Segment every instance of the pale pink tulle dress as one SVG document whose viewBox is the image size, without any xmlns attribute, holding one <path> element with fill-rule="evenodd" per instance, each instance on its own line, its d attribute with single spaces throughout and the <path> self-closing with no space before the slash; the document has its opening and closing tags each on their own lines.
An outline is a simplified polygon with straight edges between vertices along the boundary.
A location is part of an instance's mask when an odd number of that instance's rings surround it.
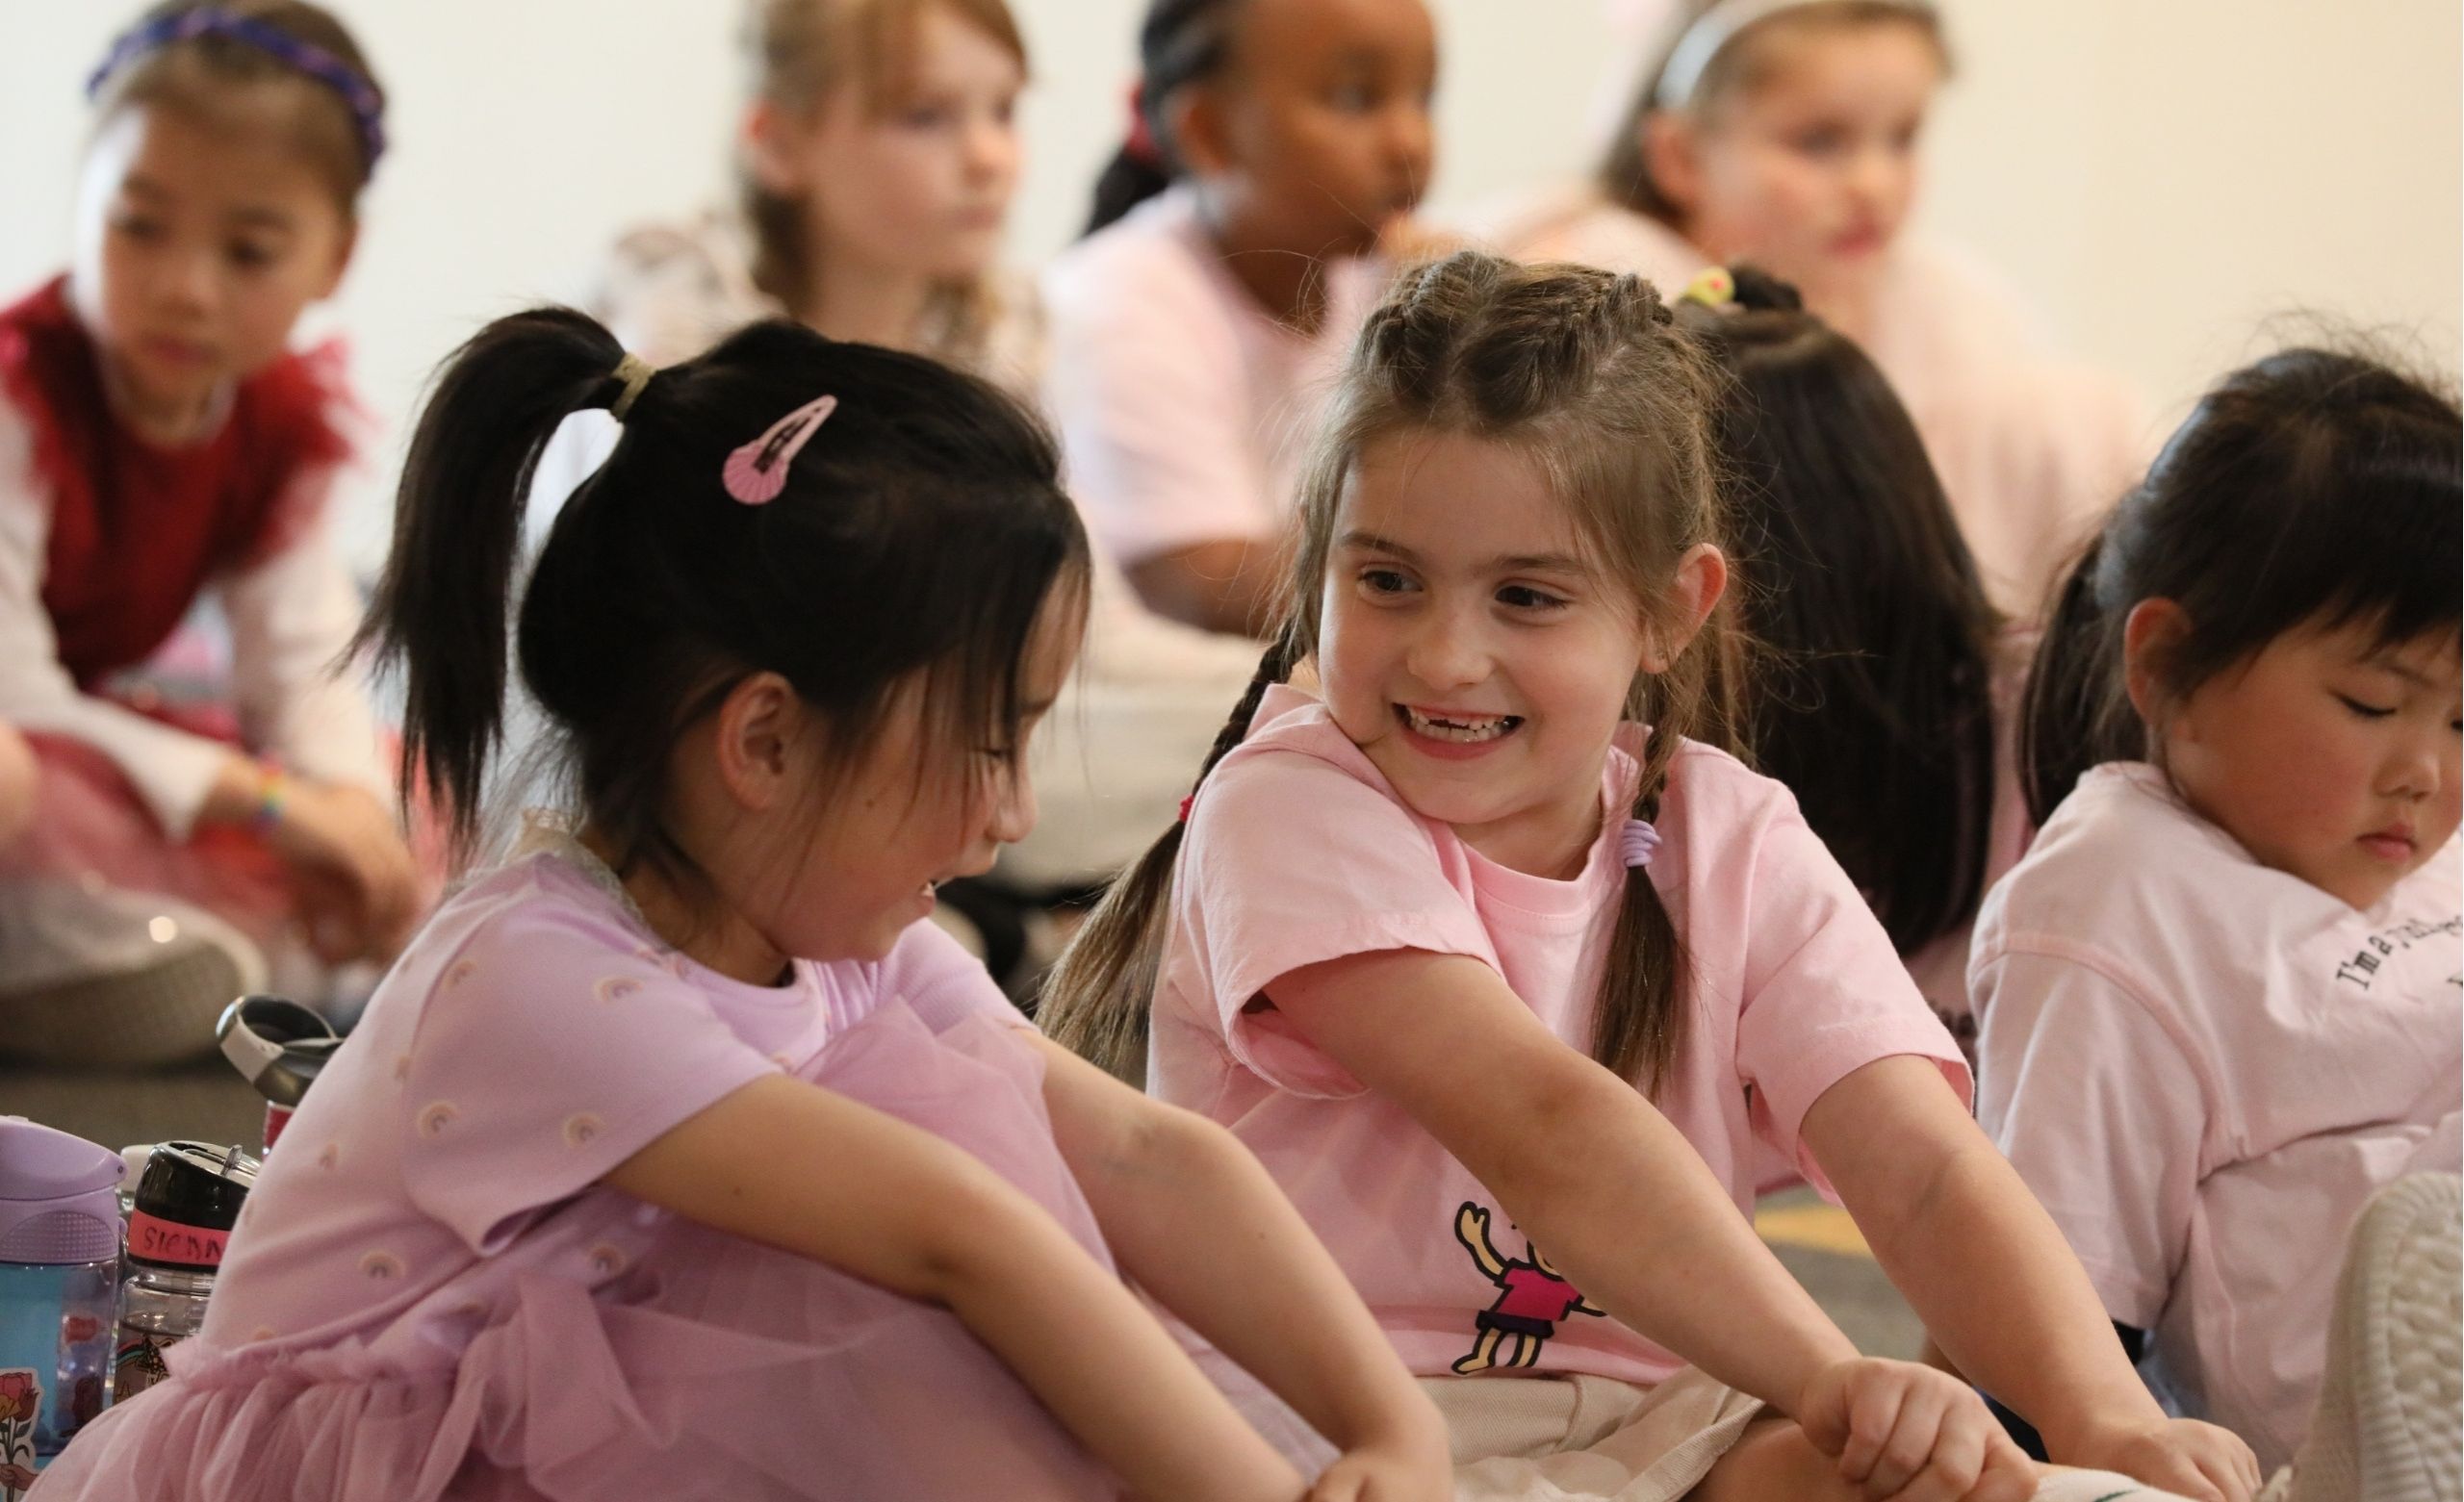
<svg viewBox="0 0 2464 1502">
<path fill-rule="evenodd" d="M 240 1223 L 202 1335 L 171 1352 L 172 1378 L 90 1426 L 38 1486 L 39 1501 L 514 1498 L 1099 1498 L 1119 1489 L 951 1313 L 672 1216 L 594 1183 L 664 1131 L 747 1082 L 780 1067 L 933 1130 L 988 1162 L 1111 1265 L 1088 1205 L 1054 1146 L 1024 1026 L 974 962 L 930 925 L 916 925 L 884 962 L 801 965 L 791 987 L 756 988 L 709 973 L 658 945 L 571 842 L 503 866 L 452 898 L 405 955 L 282 1140 Z"/>
</svg>

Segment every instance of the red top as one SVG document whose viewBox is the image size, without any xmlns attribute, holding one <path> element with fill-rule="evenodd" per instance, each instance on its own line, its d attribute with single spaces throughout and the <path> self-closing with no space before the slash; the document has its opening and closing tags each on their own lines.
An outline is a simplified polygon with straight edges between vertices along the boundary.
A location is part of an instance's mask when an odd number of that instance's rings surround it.
<svg viewBox="0 0 2464 1502">
<path fill-rule="evenodd" d="M 331 420 L 343 395 L 338 344 L 282 356 L 238 383 L 227 418 L 211 437 L 191 446 L 166 448 L 135 435 L 110 410 L 94 342 L 69 309 L 61 276 L 0 314 L 0 394 L 26 415 L 31 429 L 34 470 L 51 496 L 51 518 L 41 594 L 55 632 L 60 661 L 84 689 L 118 670 L 142 662 L 171 634 L 211 577 L 269 557 L 313 522 L 323 492 L 304 492 L 294 482 L 305 471 L 348 458 L 351 446 Z"/>
</svg>

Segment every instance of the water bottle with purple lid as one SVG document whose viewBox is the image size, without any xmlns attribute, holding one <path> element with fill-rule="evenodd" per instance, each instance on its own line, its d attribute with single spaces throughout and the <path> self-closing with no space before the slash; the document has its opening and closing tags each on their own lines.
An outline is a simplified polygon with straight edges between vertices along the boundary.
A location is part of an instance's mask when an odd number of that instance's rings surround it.
<svg viewBox="0 0 2464 1502">
<path fill-rule="evenodd" d="M 116 1190 L 122 1168 L 118 1154 L 62 1132 L 15 1117 L 0 1117 L 0 1502 L 13 1502 L 35 1474 L 104 1403 L 111 1358 L 120 1232 Z"/>
</svg>

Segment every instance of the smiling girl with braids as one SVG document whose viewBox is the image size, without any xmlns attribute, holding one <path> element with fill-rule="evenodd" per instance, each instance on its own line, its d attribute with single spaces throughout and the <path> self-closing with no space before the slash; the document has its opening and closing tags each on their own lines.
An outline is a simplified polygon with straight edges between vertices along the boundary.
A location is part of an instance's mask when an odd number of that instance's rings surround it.
<svg viewBox="0 0 2464 1502">
<path fill-rule="evenodd" d="M 2040 1479 L 1967 1388 L 1931 1369 L 1861 1358 L 1755 1238 L 1747 1220 L 1758 1154 L 1781 1152 L 1840 1195 L 1946 1351 L 2055 1439 L 2057 1461 L 2118 1468 L 2206 1499 L 2246 1497 L 2249 1457 L 2218 1430 L 2168 1422 L 2126 1365 L 2077 1261 L 1964 1110 L 1968 1073 L 1855 886 L 1806 826 L 1786 792 L 1724 751 L 1736 684 L 1705 358 L 1639 278 L 1461 254 L 1412 274 L 1365 325 L 1307 483 L 1284 622 L 1178 825 L 1107 901 L 1064 964 L 1043 1017 L 1059 1037 L 1124 1074 L 1144 1058 L 1156 1093 L 1221 1121 L 1255 1151 L 1335 1255 L 1450 1422 L 1461 1496 L 2017 1498 L 2092 1485 L 2078 1472 Z M 2088 1496 L 2139 1492 L 2108 1474 Z M 1322 692 L 1288 686 L 1310 664 Z"/>
</svg>

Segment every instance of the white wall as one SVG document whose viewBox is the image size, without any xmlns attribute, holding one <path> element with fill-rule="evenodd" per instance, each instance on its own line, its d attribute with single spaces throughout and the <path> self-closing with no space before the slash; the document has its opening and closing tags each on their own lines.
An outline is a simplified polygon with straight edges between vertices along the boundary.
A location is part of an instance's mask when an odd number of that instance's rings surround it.
<svg viewBox="0 0 2464 1502">
<path fill-rule="evenodd" d="M 2214 372 L 2256 348 L 2260 319 L 2297 307 L 2421 331 L 2440 363 L 2454 365 L 2464 257 L 2464 117 L 2457 76 L 2464 24 L 2452 0 L 2068 0 L 2057 5 L 1948 0 L 1962 71 L 1937 120 L 1927 220 L 2001 267 L 2078 350 L 2122 370 L 2170 412 Z M 364 252 L 331 318 L 351 333 L 362 387 L 397 433 L 436 360 L 483 318 L 538 297 L 575 294 L 597 250 L 629 219 L 683 210 L 720 191 L 734 88 L 734 0 L 328 0 L 360 32 L 395 97 L 390 154 L 368 204 Z M 1446 48 L 1437 205 L 1457 204 L 1586 165 L 1604 63 L 1626 50 L 1609 13 L 1631 14 L 1655 0 L 1434 0 Z M 63 262 L 86 74 L 135 0 L 0 0 L 0 293 L 34 282 Z M 1028 31 L 1039 81 L 1025 112 L 1033 161 L 1014 227 L 1014 255 L 1029 266 L 1073 235 L 1094 169 L 1119 140 L 1141 0 L 1014 0 Z M 380 487 L 352 506 L 346 534 L 363 563 L 380 554 L 386 523 Z"/>
</svg>

